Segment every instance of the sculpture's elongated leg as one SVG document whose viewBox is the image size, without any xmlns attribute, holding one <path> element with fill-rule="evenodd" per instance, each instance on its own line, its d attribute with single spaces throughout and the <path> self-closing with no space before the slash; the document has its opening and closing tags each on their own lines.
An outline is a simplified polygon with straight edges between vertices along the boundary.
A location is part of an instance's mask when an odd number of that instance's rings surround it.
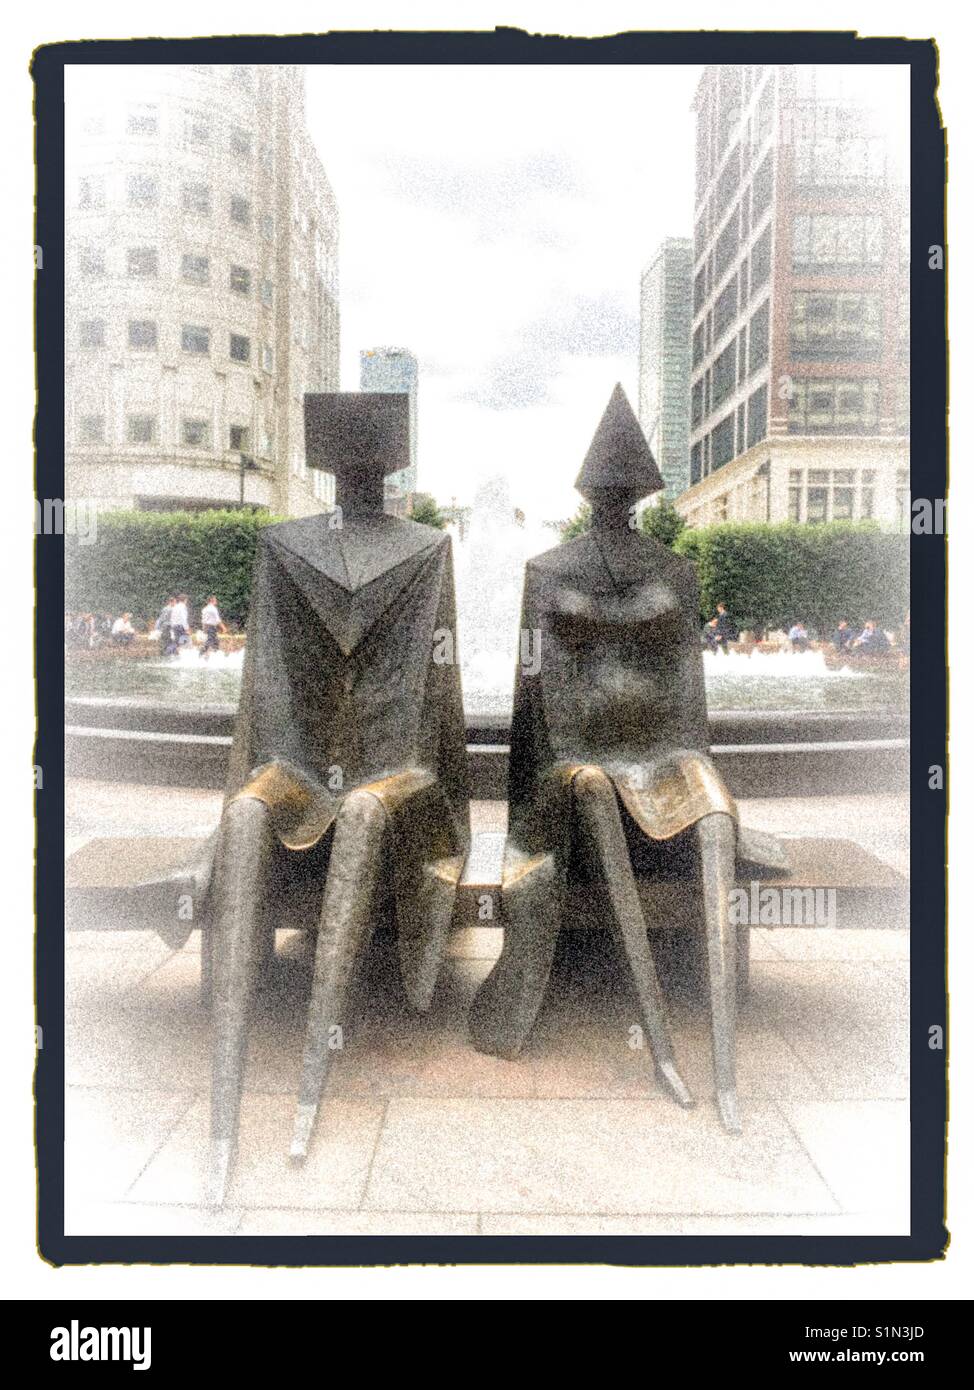
<svg viewBox="0 0 974 1390">
<path fill-rule="evenodd" d="M 263 907 L 272 839 L 269 811 L 263 802 L 247 797 L 231 802 L 224 813 L 216 857 L 212 921 L 213 943 L 213 1024 L 214 1044 L 212 1085 L 210 1157 L 207 1198 L 212 1205 L 222 1205 L 236 1145 L 241 1094 L 246 1056 L 247 1018 L 254 991 L 259 940 L 263 931 Z"/>
<path fill-rule="evenodd" d="M 724 813 L 714 813 L 703 818 L 696 824 L 700 853 L 702 888 L 711 1007 L 714 1068 L 718 1109 L 725 1128 L 730 1133 L 741 1133 L 736 1090 L 736 1011 L 737 999 L 736 932 L 729 920 L 729 894 L 735 880 L 736 828 L 732 817 Z"/>
<path fill-rule="evenodd" d="M 378 798 L 367 792 L 355 791 L 346 799 L 337 817 L 319 926 L 305 1052 L 291 1155 L 292 1159 L 305 1159 L 333 1053 L 334 1027 L 342 1028 L 346 996 L 358 957 L 372 935 L 374 893 L 383 865 L 383 843 L 388 817 Z"/>
<path fill-rule="evenodd" d="M 573 786 L 576 803 L 590 851 L 603 879 L 610 905 L 613 930 L 628 960 L 635 984 L 657 1073 L 666 1088 L 682 1106 L 692 1106 L 693 1098 L 678 1072 L 665 1014 L 665 1008 L 652 955 L 615 791 L 609 777 L 598 767 L 585 767 L 574 777 Z"/>
</svg>

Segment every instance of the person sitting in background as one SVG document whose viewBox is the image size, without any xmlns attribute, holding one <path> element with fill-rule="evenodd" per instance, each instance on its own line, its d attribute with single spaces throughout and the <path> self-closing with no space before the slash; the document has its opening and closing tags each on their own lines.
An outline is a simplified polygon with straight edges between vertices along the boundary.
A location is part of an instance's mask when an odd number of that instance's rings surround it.
<svg viewBox="0 0 974 1390">
<path fill-rule="evenodd" d="M 809 637 L 807 631 L 804 626 L 800 621 L 796 621 L 789 630 L 788 634 L 788 638 L 791 644 L 793 652 L 804 652 L 808 650 L 809 644 Z"/>
<path fill-rule="evenodd" d="M 716 648 L 726 653 L 729 649 L 729 644 L 738 639 L 738 629 L 728 612 L 726 606 L 723 602 L 718 602 L 716 616 L 713 620 L 715 641 Z"/>
<path fill-rule="evenodd" d="M 882 655 L 888 653 L 890 649 L 890 643 L 884 631 L 877 627 L 875 620 L 868 620 L 865 624 L 863 631 L 857 639 L 853 642 L 852 646 L 861 652 L 870 655 Z"/>
<path fill-rule="evenodd" d="M 136 635 L 131 621 L 132 615 L 129 611 L 116 618 L 111 628 L 111 637 L 114 645 L 128 647 Z"/>
<path fill-rule="evenodd" d="M 832 638 L 833 644 L 839 652 L 843 651 L 849 646 L 853 639 L 853 634 L 847 621 L 843 619 L 839 621 L 837 628 Z"/>
<path fill-rule="evenodd" d="M 709 651 L 716 651 L 718 646 L 716 632 L 717 618 L 712 618 L 705 624 L 702 635 L 704 644 Z"/>
<path fill-rule="evenodd" d="M 202 610 L 201 617 L 201 623 L 205 637 L 202 655 L 206 659 L 211 651 L 219 651 L 219 632 L 226 630 L 218 609 L 216 595 L 210 595 Z"/>
</svg>

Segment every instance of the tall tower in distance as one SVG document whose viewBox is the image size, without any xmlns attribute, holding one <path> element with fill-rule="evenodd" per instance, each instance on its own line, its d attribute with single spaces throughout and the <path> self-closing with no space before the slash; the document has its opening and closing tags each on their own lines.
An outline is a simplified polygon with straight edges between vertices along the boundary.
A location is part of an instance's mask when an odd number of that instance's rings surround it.
<svg viewBox="0 0 974 1390">
<path fill-rule="evenodd" d="M 665 483 L 665 497 L 670 501 L 685 491 L 690 485 L 690 455 L 689 428 L 693 261 L 693 242 L 686 238 L 666 238 L 641 277 L 640 306 L 639 420 Z"/>
<path fill-rule="evenodd" d="M 232 507 L 243 501 L 292 517 L 322 511 L 330 504 L 334 479 L 304 464 L 303 399 L 306 392 L 339 389 L 338 210 L 305 122 L 303 68 L 287 65 L 166 64 L 74 68 L 66 82 L 66 413 L 66 494 L 93 499 L 103 509 L 169 510 Z"/>
<path fill-rule="evenodd" d="M 691 525 L 741 520 L 816 522 L 869 519 L 902 528 L 909 511 L 909 69 L 891 65 L 706 67 L 696 93 L 696 175 L 691 386 L 690 488 L 676 504 Z"/>
<path fill-rule="evenodd" d="M 364 392 L 383 392 L 404 393 L 409 395 L 409 467 L 388 477 L 386 481 L 386 511 L 402 517 L 408 514 L 412 496 L 416 492 L 417 469 L 417 409 L 418 363 L 414 354 L 407 349 L 396 347 L 376 347 L 360 351 L 360 389 Z"/>
</svg>

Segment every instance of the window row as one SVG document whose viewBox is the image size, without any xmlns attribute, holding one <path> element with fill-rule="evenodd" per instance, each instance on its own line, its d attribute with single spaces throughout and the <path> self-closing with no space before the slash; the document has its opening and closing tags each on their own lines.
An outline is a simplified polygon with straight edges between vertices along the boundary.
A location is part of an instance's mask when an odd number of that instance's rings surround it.
<svg viewBox="0 0 974 1390">
<path fill-rule="evenodd" d="M 153 320 L 129 320 L 127 326 L 127 346 L 132 349 L 152 351 L 158 348 L 158 323 Z M 182 351 L 194 355 L 209 355 L 211 348 L 211 329 L 201 325 L 183 324 L 181 328 L 180 339 Z M 100 349 L 106 347 L 106 324 L 104 319 L 86 319 L 79 322 L 78 337 L 79 347 L 86 350 Z M 246 335 L 231 332 L 229 336 L 228 355 L 230 360 L 242 363 L 251 363 L 251 339 Z M 264 342 L 261 347 L 260 361 L 261 369 L 268 373 L 273 371 L 274 359 L 272 346 Z"/>
<path fill-rule="evenodd" d="M 151 210 L 160 207 L 162 195 L 160 178 L 154 174 L 136 173 L 127 175 L 125 189 L 125 206 L 139 210 Z M 199 217 L 211 217 L 214 202 L 212 186 L 204 180 L 184 180 L 179 184 L 178 193 L 179 208 L 184 212 Z M 85 175 L 79 179 L 78 207 L 87 210 L 100 210 L 109 205 L 106 196 L 106 181 L 103 175 Z M 227 199 L 226 211 L 230 221 L 240 226 L 250 228 L 253 219 L 252 200 L 243 194 L 234 194 Z M 270 214 L 264 214 L 259 221 L 260 231 L 269 241 L 273 236 L 273 219 Z"/>
<path fill-rule="evenodd" d="M 124 440 L 129 445 L 151 445 L 159 442 L 159 419 L 155 414 L 132 413 L 126 416 L 124 426 Z M 188 448 L 212 448 L 212 421 L 206 417 L 188 417 L 181 418 L 179 436 L 181 445 Z M 101 414 L 86 414 L 79 417 L 77 425 L 77 443 L 85 445 L 96 445 L 109 443 L 105 416 Z M 228 442 L 225 448 L 233 453 L 248 453 L 251 448 L 251 430 L 249 426 L 231 423 L 228 430 Z M 260 443 L 260 456 L 268 458 L 272 457 L 272 439 L 269 432 L 263 431 Z"/>
<path fill-rule="evenodd" d="M 874 517 L 876 494 L 876 469 L 818 469 L 810 468 L 789 470 L 789 499 L 788 512 L 790 521 L 804 523 L 822 523 L 834 520 L 868 520 Z"/>
<path fill-rule="evenodd" d="M 839 293 L 803 291 L 793 293 L 790 326 L 791 352 L 793 357 L 818 358 L 836 356 L 874 357 L 879 355 L 883 333 L 882 313 L 883 303 L 880 294 L 855 292 Z"/>
<path fill-rule="evenodd" d="M 832 270 L 838 267 L 878 267 L 883 262 L 883 217 L 877 214 L 798 214 L 794 216 L 792 255 L 794 268 L 806 270 L 811 268 Z"/>
<path fill-rule="evenodd" d="M 789 393 L 789 433 L 861 433 L 877 431 L 879 419 L 880 381 L 874 378 L 834 379 L 803 378 L 792 381 Z"/>
<path fill-rule="evenodd" d="M 125 253 L 125 273 L 130 278 L 151 279 L 159 276 L 159 253 L 156 247 L 129 247 Z M 180 277 L 185 283 L 201 286 L 211 286 L 211 260 L 207 254 L 185 253 L 181 256 Z M 105 249 L 89 245 L 79 249 L 78 262 L 80 273 L 88 278 L 102 278 L 108 273 Z M 250 296 L 253 278 L 251 270 L 245 266 L 231 264 L 228 269 L 228 289 L 243 296 Z M 259 286 L 259 298 L 266 308 L 273 306 L 273 281 L 262 277 Z"/>
</svg>

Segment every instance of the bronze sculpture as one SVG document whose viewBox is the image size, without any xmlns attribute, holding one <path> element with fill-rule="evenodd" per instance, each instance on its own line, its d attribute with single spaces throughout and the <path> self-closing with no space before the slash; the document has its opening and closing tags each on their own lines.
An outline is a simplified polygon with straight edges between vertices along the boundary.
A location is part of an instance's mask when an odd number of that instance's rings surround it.
<svg viewBox="0 0 974 1390">
<path fill-rule="evenodd" d="M 509 829 L 501 888 L 505 936 L 502 954 L 476 997 L 471 1016 L 472 1037 L 480 1050 L 513 1057 L 526 1043 L 545 994 L 572 877 L 587 873 L 602 886 L 606 918 L 629 965 L 659 1079 L 679 1104 L 693 1104 L 677 1068 L 636 878 L 666 873 L 690 853 L 702 897 L 718 1108 L 726 1129 L 739 1132 L 735 1071 L 736 974 L 734 929 L 728 921 L 728 892 L 734 883 L 738 858 L 780 869 L 785 863 L 775 840 L 740 827 L 735 804 L 710 759 L 695 572 L 691 564 L 644 534 L 635 523 L 635 503 L 664 487 L 657 466 L 620 385 L 615 388 L 575 485 L 592 506 L 591 530 L 527 562 L 521 627 L 534 646 L 532 670 L 518 669 L 515 689 L 509 772 Z"/>
<path fill-rule="evenodd" d="M 222 1203 L 235 1147 L 246 1053 L 247 1017 L 261 958 L 272 948 L 284 882 L 298 879 L 305 892 L 304 927 L 318 931 L 304 1061 L 291 1155 L 299 1161 L 306 1155 L 351 976 L 373 932 L 383 885 L 392 898 L 405 994 L 417 1011 L 428 1009 L 444 949 L 469 839 L 465 738 L 458 667 L 454 659 L 455 606 L 450 539 L 440 531 L 383 513 L 384 476 L 407 465 L 408 401 L 404 395 L 339 393 L 305 397 L 306 456 L 310 464 L 336 473 L 337 510 L 263 529 L 255 568 L 242 692 L 206 907 L 212 940 L 214 1050 L 209 1198 Z"/>
</svg>

